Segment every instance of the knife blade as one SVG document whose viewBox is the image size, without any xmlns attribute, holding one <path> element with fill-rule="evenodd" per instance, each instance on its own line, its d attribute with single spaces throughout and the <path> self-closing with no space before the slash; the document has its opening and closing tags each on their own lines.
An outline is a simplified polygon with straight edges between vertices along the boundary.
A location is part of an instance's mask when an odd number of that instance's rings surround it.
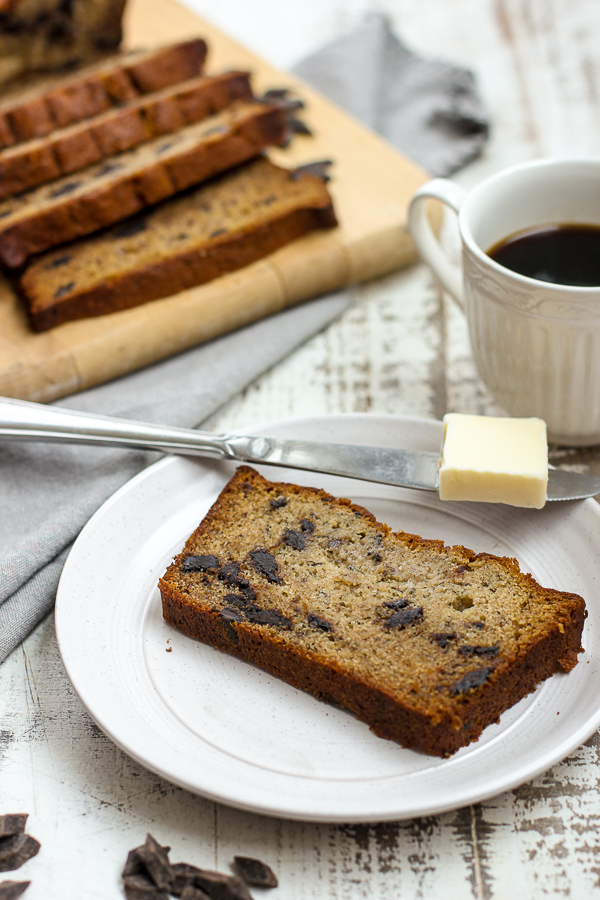
<svg viewBox="0 0 600 900">
<path fill-rule="evenodd" d="M 437 492 L 439 483 L 439 453 L 406 449 L 327 443 L 230 434 L 214 434 L 193 429 L 163 426 L 80 412 L 69 409 L 0 397 L 0 440 L 19 440 L 87 444 L 152 450 L 183 455 L 229 459 L 241 462 L 304 470 L 424 491 Z M 550 469 L 547 491 L 548 501 L 585 499 L 600 493 L 600 478 L 589 474 Z"/>
</svg>

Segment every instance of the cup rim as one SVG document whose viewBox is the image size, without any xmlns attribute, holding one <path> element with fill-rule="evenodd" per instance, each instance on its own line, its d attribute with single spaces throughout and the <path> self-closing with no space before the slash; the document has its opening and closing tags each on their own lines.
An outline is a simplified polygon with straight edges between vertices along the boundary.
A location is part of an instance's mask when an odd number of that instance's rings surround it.
<svg viewBox="0 0 600 900">
<path fill-rule="evenodd" d="M 574 293 L 587 298 L 600 293 L 600 286 L 583 286 L 559 284 L 552 282 L 547 282 L 517 273 L 498 263 L 483 250 L 476 241 L 466 220 L 469 204 L 476 199 L 479 194 L 489 187 L 520 171 L 561 166 L 583 165 L 592 166 L 600 172 L 600 157 L 548 157 L 525 161 L 503 169 L 485 179 L 470 190 L 459 211 L 459 228 L 462 240 L 471 253 L 482 263 L 488 266 L 499 275 L 514 281 L 522 286 L 540 287 L 554 294 Z"/>
</svg>

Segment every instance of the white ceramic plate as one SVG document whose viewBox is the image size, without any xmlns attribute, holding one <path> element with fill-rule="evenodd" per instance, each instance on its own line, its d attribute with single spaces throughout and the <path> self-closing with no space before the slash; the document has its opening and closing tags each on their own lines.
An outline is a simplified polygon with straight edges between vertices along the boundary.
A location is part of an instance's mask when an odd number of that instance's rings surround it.
<svg viewBox="0 0 600 900">
<path fill-rule="evenodd" d="M 75 690 L 96 722 L 125 752 L 151 770 L 193 792 L 236 807 L 270 815 L 316 821 L 382 821 L 437 813 L 487 798 L 535 777 L 581 745 L 600 726 L 600 693 L 598 689 L 600 506 L 594 501 L 549 504 L 543 511 L 517 510 L 501 506 L 441 503 L 436 496 L 334 477 L 263 467 L 266 477 L 315 485 L 357 501 L 395 528 L 501 555 L 513 556 L 544 585 L 584 595 L 589 613 L 584 633 L 585 653 L 569 675 L 555 675 L 489 727 L 478 741 L 447 760 L 424 756 L 378 738 L 350 715 L 319 702 L 251 666 L 183 636 L 162 621 L 157 581 L 233 472 L 234 464 L 170 457 L 145 470 L 112 496 L 85 526 L 66 563 L 57 595 L 56 626 L 62 659 Z M 392 417 L 350 415 L 274 423 L 253 431 L 283 437 L 437 450 L 442 439 L 440 422 Z"/>
</svg>

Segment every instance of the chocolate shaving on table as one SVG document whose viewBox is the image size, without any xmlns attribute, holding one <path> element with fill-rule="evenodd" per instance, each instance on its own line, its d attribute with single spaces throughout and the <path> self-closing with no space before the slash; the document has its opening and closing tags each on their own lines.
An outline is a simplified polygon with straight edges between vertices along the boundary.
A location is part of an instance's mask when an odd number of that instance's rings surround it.
<svg viewBox="0 0 600 900">
<path fill-rule="evenodd" d="M 31 882 L 27 881 L 20 882 L 7 880 L 7 881 L 0 882 L 0 900 L 15 900 L 22 895 L 29 886 Z"/>
<path fill-rule="evenodd" d="M 325 160 L 316 161 L 299 166 L 292 172 L 290 177 L 294 180 L 298 179 L 304 174 L 310 174 L 322 179 L 325 182 L 329 181 L 331 176 L 328 173 L 328 168 L 333 164 L 332 160 L 327 159 Z"/>
<path fill-rule="evenodd" d="M 6 814 L 1 816 L 0 817 L 0 838 L 24 833 L 28 814 Z"/>
<path fill-rule="evenodd" d="M 200 868 L 187 863 L 177 863 L 172 866 L 175 876 L 171 889 L 171 893 L 178 897 L 183 897 L 184 888 L 190 887 L 201 890 L 211 900 L 253 900 L 245 883 L 238 877 Z"/>
<path fill-rule="evenodd" d="M 172 885 L 174 878 L 174 874 L 172 866 L 169 860 L 168 854 L 170 847 L 166 846 L 162 846 L 148 833 L 146 839 L 145 844 L 137 848 L 137 859 L 142 864 L 148 875 L 156 887 L 160 889 L 168 889 Z"/>
<path fill-rule="evenodd" d="M 288 126 L 294 134 L 300 134 L 308 136 L 312 136 L 313 132 L 306 124 L 304 121 L 294 116 L 289 116 L 287 120 Z"/>
<path fill-rule="evenodd" d="M 169 896 L 169 890 L 158 888 L 154 883 L 146 874 L 137 874 L 135 875 L 128 875 L 124 880 L 124 892 L 127 900 L 168 900 Z"/>
<path fill-rule="evenodd" d="M 0 872 L 11 871 L 17 869 L 37 854 L 40 848 L 40 843 L 28 834 L 17 834 L 11 836 L 0 838 Z"/>
<path fill-rule="evenodd" d="M 242 856 L 234 856 L 234 862 L 237 870 L 242 878 L 247 884 L 260 887 L 276 887 L 278 884 L 278 879 L 270 867 L 259 859 Z"/>
<path fill-rule="evenodd" d="M 192 886 L 188 884 L 183 890 L 180 896 L 180 900 L 211 900 L 210 896 L 200 889 Z"/>
</svg>

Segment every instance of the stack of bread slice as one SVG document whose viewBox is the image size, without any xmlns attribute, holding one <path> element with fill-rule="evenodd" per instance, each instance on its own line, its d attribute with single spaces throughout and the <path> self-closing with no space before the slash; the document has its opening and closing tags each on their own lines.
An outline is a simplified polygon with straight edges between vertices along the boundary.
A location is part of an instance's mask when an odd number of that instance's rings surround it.
<svg viewBox="0 0 600 900">
<path fill-rule="evenodd" d="M 323 174 L 309 167 L 289 171 L 273 164 L 264 153 L 269 147 L 286 145 L 291 135 L 288 107 L 275 96 L 254 97 L 249 73 L 236 71 L 210 75 L 203 71 L 208 46 L 200 38 L 152 50 L 119 54 L 66 75 L 46 79 L 41 86 L 12 90 L 0 103 L 0 262 L 24 299 L 32 328 L 40 332 L 70 320 L 116 311 L 198 285 L 260 258 L 312 229 L 334 227 L 337 223 Z"/>
</svg>

